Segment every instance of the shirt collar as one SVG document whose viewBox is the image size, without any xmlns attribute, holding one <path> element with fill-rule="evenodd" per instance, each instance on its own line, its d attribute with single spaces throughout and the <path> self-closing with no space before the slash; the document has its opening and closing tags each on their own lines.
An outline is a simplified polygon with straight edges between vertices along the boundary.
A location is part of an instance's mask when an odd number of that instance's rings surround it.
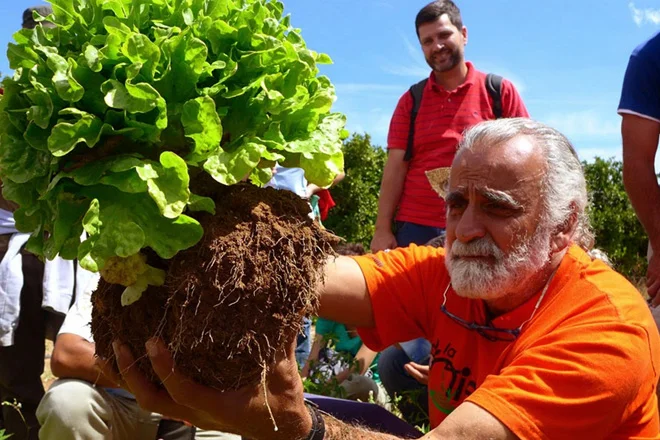
<svg viewBox="0 0 660 440">
<path fill-rule="evenodd" d="M 466 64 L 468 70 L 467 75 L 465 81 L 461 84 L 454 90 L 450 92 L 446 91 L 444 87 L 438 84 L 433 71 L 431 71 L 429 78 L 429 82 L 432 89 L 437 92 L 452 93 L 475 84 L 477 75 L 475 68 L 471 62 L 467 61 Z"/>
</svg>

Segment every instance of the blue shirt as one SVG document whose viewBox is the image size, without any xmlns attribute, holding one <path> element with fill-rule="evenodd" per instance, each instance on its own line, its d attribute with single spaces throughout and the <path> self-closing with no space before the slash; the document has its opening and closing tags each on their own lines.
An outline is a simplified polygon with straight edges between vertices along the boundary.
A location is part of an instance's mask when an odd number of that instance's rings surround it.
<svg viewBox="0 0 660 440">
<path fill-rule="evenodd" d="M 618 112 L 620 114 L 633 114 L 660 122 L 660 31 L 640 45 L 632 52 L 625 75 Z"/>
<path fill-rule="evenodd" d="M 276 189 L 283 189 L 291 191 L 295 193 L 302 198 L 306 197 L 307 180 L 305 179 L 304 170 L 301 168 L 287 168 L 283 167 L 278 164 L 275 169 L 275 174 L 266 186 L 269 187 L 273 187 Z"/>
</svg>

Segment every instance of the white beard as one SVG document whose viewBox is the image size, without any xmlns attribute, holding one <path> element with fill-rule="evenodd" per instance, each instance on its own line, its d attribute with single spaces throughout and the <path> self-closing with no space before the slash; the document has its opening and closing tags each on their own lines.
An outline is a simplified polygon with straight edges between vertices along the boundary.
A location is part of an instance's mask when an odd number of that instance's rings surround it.
<svg viewBox="0 0 660 440">
<path fill-rule="evenodd" d="M 522 239 L 507 256 L 498 248 L 490 236 L 465 243 L 455 240 L 446 255 L 445 264 L 449 273 L 454 291 L 460 296 L 473 299 L 492 300 L 502 297 L 511 292 L 518 291 L 535 275 L 547 265 L 550 259 L 550 233 L 548 228 L 538 227 L 531 239 Z M 462 256 L 488 256 L 496 261 L 477 261 L 460 258 Z"/>
</svg>

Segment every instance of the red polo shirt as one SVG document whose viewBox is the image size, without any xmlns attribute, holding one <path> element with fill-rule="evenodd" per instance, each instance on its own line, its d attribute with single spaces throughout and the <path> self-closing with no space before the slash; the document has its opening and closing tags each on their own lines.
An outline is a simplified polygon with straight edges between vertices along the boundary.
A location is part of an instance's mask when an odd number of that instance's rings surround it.
<svg viewBox="0 0 660 440">
<path fill-rule="evenodd" d="M 425 171 L 441 167 L 449 167 L 453 160 L 458 144 L 465 129 L 479 122 L 495 118 L 492 109 L 491 99 L 485 86 L 486 74 L 477 70 L 468 62 L 468 72 L 465 82 L 453 91 L 447 91 L 437 83 L 432 72 L 425 87 L 415 126 L 415 139 L 413 147 L 413 156 L 410 162 L 396 216 L 396 220 L 437 227 L 445 227 L 445 204 L 432 189 L 425 175 Z M 400 99 L 391 121 L 388 137 L 388 149 L 406 149 L 408 140 L 410 115 L 412 108 L 412 98 L 407 90 Z M 502 98 L 503 117 L 529 117 L 528 113 L 513 84 L 505 79 L 502 84 L 501 94 Z"/>
</svg>

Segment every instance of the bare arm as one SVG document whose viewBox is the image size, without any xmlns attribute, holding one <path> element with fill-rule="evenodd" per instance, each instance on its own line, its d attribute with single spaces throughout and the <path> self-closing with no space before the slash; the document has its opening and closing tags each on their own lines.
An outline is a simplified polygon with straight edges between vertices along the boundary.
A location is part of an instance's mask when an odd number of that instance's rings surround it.
<svg viewBox="0 0 660 440">
<path fill-rule="evenodd" d="M 324 188 L 318 186 L 318 185 L 311 183 L 307 184 L 306 193 L 307 198 L 308 198 L 315 194 Z M 343 171 L 338 174 L 330 185 L 331 186 L 329 186 L 325 188 L 329 188 L 335 185 L 344 179 L 345 175 L 345 171 L 344 173 Z"/>
<path fill-rule="evenodd" d="M 312 363 L 317 362 L 319 358 L 319 354 L 323 344 L 323 335 L 316 334 L 310 353 L 306 361 L 304 366 L 301 371 L 301 377 L 304 378 L 308 377 L 311 367 Z"/>
<path fill-rule="evenodd" d="M 155 385 L 138 371 L 134 358 L 126 346 L 116 345 L 117 366 L 123 377 L 125 387 L 135 395 L 138 403 L 145 409 L 175 418 L 186 420 L 203 429 L 211 429 L 237 433 L 256 440 L 262 439 L 285 440 L 306 438 L 311 429 L 311 418 L 303 403 L 303 393 L 302 384 L 295 361 L 295 337 L 285 353 L 277 353 L 282 356 L 269 371 L 264 390 L 261 384 L 232 391 L 223 392 L 197 384 L 178 371 L 170 354 L 162 340 L 153 340 L 148 344 L 147 349 L 153 369 L 160 378 L 165 389 Z M 467 402 L 462 404 L 438 427 L 423 438 L 427 440 L 452 439 L 474 439 L 513 440 L 517 438 L 509 429 L 490 413 L 476 405 Z M 369 431 L 359 427 L 349 425 L 326 416 L 326 440 L 358 439 L 363 440 L 392 440 L 398 437 Z M 275 421 L 279 428 L 276 432 L 265 401 L 266 395 Z M 105 364 L 101 366 L 110 378 L 115 374 L 113 369 Z"/>
<path fill-rule="evenodd" d="M 630 114 L 623 114 L 621 130 L 623 142 L 623 175 L 625 187 L 638 217 L 647 232 L 652 247 L 655 251 L 653 256 L 650 260 L 647 272 L 647 284 L 649 296 L 655 297 L 655 305 L 659 302 L 660 298 L 657 294 L 660 289 L 660 188 L 657 182 L 656 172 L 654 163 L 660 134 L 660 122 Z"/>
<path fill-rule="evenodd" d="M 476 440 L 480 439 L 499 440 L 515 440 L 519 438 L 496 418 L 488 412 L 475 404 L 465 402 L 458 407 L 441 425 L 423 437 L 423 440 Z M 378 433 L 343 423 L 331 417 L 325 417 L 326 427 L 326 440 L 346 440 L 350 439 L 371 440 L 390 440 L 400 438 L 394 436 Z"/>
<path fill-rule="evenodd" d="M 391 228 L 392 221 L 402 193 L 406 175 L 408 170 L 408 162 L 404 161 L 405 150 L 397 149 L 391 149 L 388 153 L 387 161 L 384 169 L 379 198 L 378 214 L 375 226 L 376 230 L 371 244 L 371 248 L 373 252 L 396 247 L 396 242 L 392 233 Z"/>
<path fill-rule="evenodd" d="M 321 288 L 321 304 L 319 312 L 319 316 L 333 321 L 351 325 L 357 327 L 370 328 L 374 327 L 374 322 L 371 301 L 363 274 L 356 261 L 348 257 L 341 256 L 329 259 L 325 269 L 325 281 Z"/>
<path fill-rule="evenodd" d="M 117 385 L 103 375 L 96 366 L 95 351 L 95 345 L 83 338 L 75 334 L 63 333 L 58 336 L 56 341 L 51 359 L 51 368 L 54 375 L 60 378 L 65 378 L 80 379 L 104 387 L 117 387 Z"/>
<path fill-rule="evenodd" d="M 636 212 L 650 238 L 653 248 L 660 250 L 660 188 L 657 183 L 656 172 L 654 163 L 660 134 L 660 123 L 649 119 L 629 114 L 624 114 L 621 127 L 623 142 L 623 176 L 626 189 Z"/>
<path fill-rule="evenodd" d="M 355 359 L 357 363 L 358 369 L 359 367 L 358 374 L 363 375 L 368 371 L 371 365 L 376 357 L 378 353 L 370 349 L 364 344 L 363 344 L 356 354 Z"/>
</svg>

